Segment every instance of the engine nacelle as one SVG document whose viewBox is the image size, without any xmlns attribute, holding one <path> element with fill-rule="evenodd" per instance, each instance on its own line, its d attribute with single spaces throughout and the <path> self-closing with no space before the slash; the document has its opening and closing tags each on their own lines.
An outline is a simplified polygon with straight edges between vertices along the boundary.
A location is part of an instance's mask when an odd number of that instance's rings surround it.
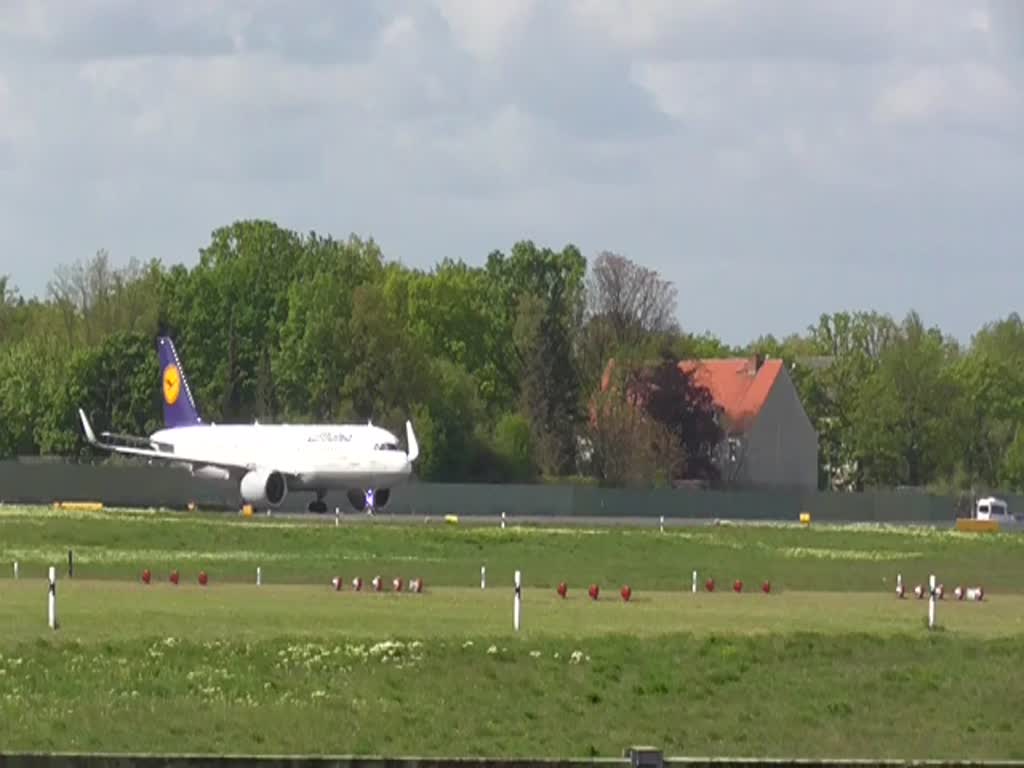
<svg viewBox="0 0 1024 768">
<path fill-rule="evenodd" d="M 274 470 L 252 470 L 243 477 L 240 484 L 240 493 L 244 501 L 255 506 L 277 508 L 283 501 L 287 494 L 287 484 L 282 474 Z"/>
</svg>

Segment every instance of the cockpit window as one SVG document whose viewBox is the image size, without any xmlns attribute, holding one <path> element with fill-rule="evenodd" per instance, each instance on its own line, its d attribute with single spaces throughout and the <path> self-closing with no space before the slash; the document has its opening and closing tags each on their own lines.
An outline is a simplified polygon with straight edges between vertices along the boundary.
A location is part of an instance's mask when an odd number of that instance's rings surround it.
<svg viewBox="0 0 1024 768">
<path fill-rule="evenodd" d="M 376 450 L 391 451 L 401 451 L 400 447 L 395 443 L 389 443 L 377 444 L 375 447 Z"/>
</svg>

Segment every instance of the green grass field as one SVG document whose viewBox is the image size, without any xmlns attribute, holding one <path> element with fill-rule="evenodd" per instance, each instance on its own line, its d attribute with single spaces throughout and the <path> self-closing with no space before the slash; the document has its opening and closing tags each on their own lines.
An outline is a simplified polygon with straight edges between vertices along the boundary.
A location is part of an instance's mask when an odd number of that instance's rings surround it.
<svg viewBox="0 0 1024 768">
<path fill-rule="evenodd" d="M 522 756 L 617 756 L 629 744 L 651 743 L 674 755 L 906 758 L 1024 758 L 1024 738 L 1016 724 L 1024 681 L 1024 536 L 959 534 L 948 531 L 726 526 L 679 530 L 462 528 L 435 523 L 406 525 L 290 523 L 278 519 L 137 513 L 76 513 L 1 507 L 0 529 L 0 752 L 50 750 Z M 893 596 L 897 571 L 909 588 L 934 571 L 948 590 L 938 607 L 939 631 L 926 630 L 927 602 Z M 374 594 L 365 590 L 375 574 L 425 579 L 424 594 Z M 58 566 L 59 632 L 46 628 L 46 568 Z M 522 632 L 512 631 L 512 573 L 518 567 L 524 576 Z M 985 585 L 985 602 L 951 600 L 954 584 Z M 691 570 L 716 578 L 716 592 L 690 594 Z M 75 553 L 75 577 L 66 577 L 67 549 Z M 596 603 L 585 595 L 591 581 L 603 588 Z M 617 595 L 623 582 L 634 588 L 628 604 Z M 570 585 L 565 601 L 553 589 L 562 579 Z M 735 577 L 745 581 L 744 595 L 729 590 Z M 479 587 L 480 566 L 487 564 L 488 589 Z M 176 567 L 183 581 L 172 587 L 166 575 Z M 340 593 L 329 586 L 336 574 L 347 582 Z M 206 588 L 195 583 L 201 568 L 211 576 Z M 349 583 L 358 574 L 365 591 L 355 594 Z M 153 571 L 153 584 L 140 583 L 143 568 Z M 257 564 L 263 569 L 263 586 L 254 585 Z M 768 596 L 758 590 L 766 578 L 774 588 Z"/>
</svg>

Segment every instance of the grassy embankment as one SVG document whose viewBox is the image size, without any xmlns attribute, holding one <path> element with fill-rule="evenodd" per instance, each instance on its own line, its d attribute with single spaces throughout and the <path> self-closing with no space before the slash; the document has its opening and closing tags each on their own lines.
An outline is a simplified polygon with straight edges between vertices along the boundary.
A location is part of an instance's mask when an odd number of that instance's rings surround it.
<svg viewBox="0 0 1024 768">
<path fill-rule="evenodd" d="M 1015 724 L 1024 682 L 1023 538 L 927 532 L 725 528 L 672 531 L 526 531 L 429 526 L 291 525 L 280 521 L 40 512 L 4 508 L 0 518 L 0 750 L 361 753 L 440 755 L 616 755 L 631 743 L 655 743 L 671 754 L 1005 758 L 1024 758 L 1024 740 Z M 897 570 L 910 586 L 934 570 L 947 585 L 983 583 L 991 598 L 983 603 L 941 603 L 939 633 L 924 629 L 925 601 L 897 601 L 891 591 Z M 420 595 L 335 593 L 327 583 L 333 575 L 372 577 L 424 577 L 428 590 Z M 61 630 L 46 630 L 45 567 L 58 565 Z M 511 573 L 517 567 L 525 573 L 523 632 L 512 633 Z M 719 582 L 715 594 L 688 594 L 691 569 Z M 736 576 L 754 588 L 769 577 L 775 591 L 734 595 L 727 589 Z M 65 578 L 67 548 L 75 550 L 75 580 Z M 552 587 L 564 578 L 570 585 L 569 600 L 559 600 Z M 591 580 L 603 586 L 598 603 L 584 595 Z M 616 592 L 628 580 L 635 593 L 626 605 Z M 152 569 L 155 583 L 144 587 L 137 578 L 143 567 Z M 212 576 L 206 589 L 194 584 L 200 567 Z M 479 590 L 479 566 L 488 566 L 488 590 Z M 176 566 L 183 584 L 172 588 L 165 576 Z M 264 587 L 252 585 L 256 564 L 263 566 Z M 13 559 L 19 559 L 22 579 L 10 580 Z"/>
</svg>

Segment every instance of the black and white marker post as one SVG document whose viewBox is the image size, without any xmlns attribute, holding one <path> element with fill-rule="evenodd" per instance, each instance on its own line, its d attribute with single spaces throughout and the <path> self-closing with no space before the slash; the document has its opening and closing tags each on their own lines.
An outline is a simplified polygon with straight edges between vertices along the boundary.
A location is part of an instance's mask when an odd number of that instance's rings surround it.
<svg viewBox="0 0 1024 768">
<path fill-rule="evenodd" d="M 50 565 L 49 570 L 48 607 L 48 619 L 49 627 L 53 630 L 57 630 L 56 601 L 56 568 Z"/>
<path fill-rule="evenodd" d="M 935 574 L 931 574 L 929 578 L 929 600 L 928 623 L 929 629 L 934 629 L 935 624 L 936 602 L 937 598 Z"/>
<path fill-rule="evenodd" d="M 518 632 L 520 628 L 521 612 L 521 574 L 519 570 L 515 570 L 514 612 L 514 629 Z"/>
</svg>

